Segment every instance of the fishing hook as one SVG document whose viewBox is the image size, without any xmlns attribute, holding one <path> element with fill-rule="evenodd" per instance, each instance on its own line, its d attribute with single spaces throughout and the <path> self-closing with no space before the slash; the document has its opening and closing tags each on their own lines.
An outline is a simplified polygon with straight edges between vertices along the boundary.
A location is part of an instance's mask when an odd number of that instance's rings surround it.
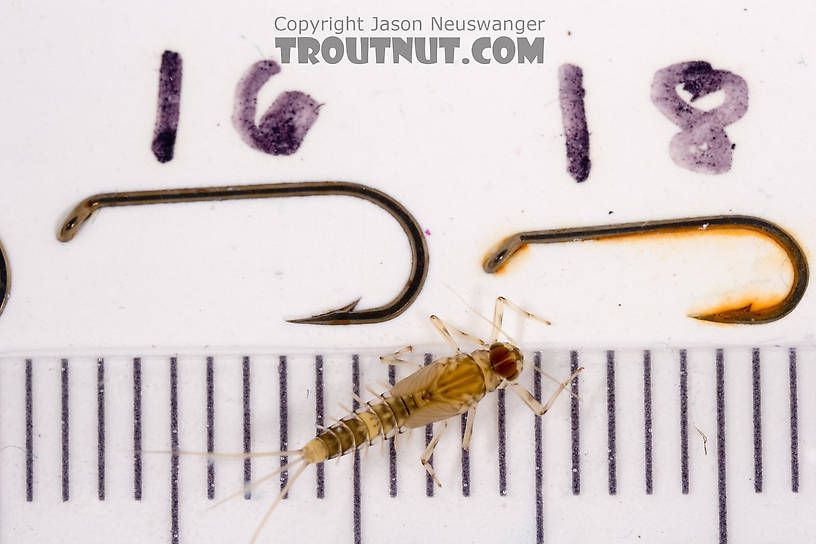
<svg viewBox="0 0 816 544">
<path fill-rule="evenodd" d="M 356 197 L 369 201 L 385 210 L 400 224 L 406 235 L 411 249 L 412 263 L 408 280 L 399 294 L 387 304 L 365 310 L 354 310 L 360 298 L 343 307 L 306 318 L 287 320 L 293 323 L 332 325 L 373 323 L 387 321 L 399 315 L 415 300 L 421 289 L 427 275 L 429 256 L 423 232 L 415 219 L 406 208 L 392 197 L 383 192 L 364 185 L 347 182 L 321 181 L 177 189 L 167 189 L 97 194 L 86 198 L 76 205 L 60 227 L 57 236 L 61 242 L 70 241 L 89 217 L 99 208 L 168 203 L 245 199 L 337 195 Z"/>
<path fill-rule="evenodd" d="M 809 272 L 807 260 L 798 242 L 782 228 L 766 220 L 756 217 L 736 215 L 713 216 L 667 220 L 645 221 L 619 224 L 522 232 L 509 236 L 485 260 L 483 266 L 485 273 L 495 273 L 524 245 L 532 243 L 544 244 L 604 239 L 644 234 L 695 231 L 704 231 L 737 229 L 757 232 L 771 239 L 784 250 L 792 266 L 793 278 L 791 288 L 784 298 L 771 306 L 755 310 L 750 303 L 744 307 L 729 309 L 714 313 L 688 316 L 701 320 L 720 323 L 749 324 L 766 323 L 780 319 L 792 311 L 804 295 L 809 279 Z"/>
<path fill-rule="evenodd" d="M 0 314 L 3 312 L 10 293 L 10 274 L 7 255 L 1 243 L 0 246 Z"/>
</svg>

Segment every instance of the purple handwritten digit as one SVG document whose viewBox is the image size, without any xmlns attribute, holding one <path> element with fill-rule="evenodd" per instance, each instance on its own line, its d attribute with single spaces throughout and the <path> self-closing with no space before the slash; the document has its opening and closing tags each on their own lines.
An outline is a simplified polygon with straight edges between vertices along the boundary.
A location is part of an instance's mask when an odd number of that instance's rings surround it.
<svg viewBox="0 0 816 544">
<path fill-rule="evenodd" d="M 567 168 L 568 173 L 578 182 L 582 182 L 586 180 L 590 172 L 591 164 L 589 157 L 589 139 L 584 104 L 584 98 L 585 92 L 582 85 L 583 75 L 581 68 L 570 64 L 562 64 L 559 69 L 559 98 L 566 143 L 566 151 L 568 163 Z"/>
<path fill-rule="evenodd" d="M 280 66 L 272 60 L 264 60 L 253 64 L 237 85 L 232 121 L 235 128 L 246 143 L 256 149 L 274 155 L 289 155 L 296 152 L 310 128 L 318 117 L 320 105 L 309 95 L 298 91 L 290 91 L 282 93 L 262 116 L 256 125 L 255 119 L 257 106 L 257 94 L 265 83 L 274 75 L 280 72 Z"/>
<path fill-rule="evenodd" d="M 153 138 L 151 148 L 157 160 L 162 163 L 170 161 L 173 157 L 179 118 L 180 99 L 182 76 L 182 57 L 177 53 L 169 50 L 163 52 L 160 69 L 157 112 Z"/>
<path fill-rule="evenodd" d="M 657 72 L 653 80 L 651 97 L 654 104 L 663 114 L 683 130 L 674 136 L 670 145 L 670 157 L 680 166 L 696 172 L 711 174 L 721 174 L 730 170 L 732 162 L 732 144 L 723 128 L 738 120 L 746 113 L 748 106 L 748 88 L 744 79 L 728 71 L 712 69 L 709 63 L 701 61 L 674 64 Z M 723 90 L 726 98 L 721 106 L 706 112 L 695 108 L 680 97 L 676 89 L 681 84 L 686 92 L 691 93 L 691 102 L 716 91 Z"/>
</svg>

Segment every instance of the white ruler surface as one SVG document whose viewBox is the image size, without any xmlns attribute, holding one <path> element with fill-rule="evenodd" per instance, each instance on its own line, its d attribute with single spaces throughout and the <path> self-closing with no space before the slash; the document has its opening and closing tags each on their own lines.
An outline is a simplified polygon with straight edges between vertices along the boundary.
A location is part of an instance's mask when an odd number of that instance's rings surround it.
<svg viewBox="0 0 816 544">
<path fill-rule="evenodd" d="M 480 403 L 470 452 L 460 449 L 465 420 L 451 422 L 432 459 L 444 487 L 436 488 L 418 462 L 431 433 L 430 428 L 340 460 L 310 467 L 273 515 L 260 536 L 259 542 L 308 542 L 330 537 L 340 543 L 413 542 L 425 537 L 441 542 L 804 542 L 816 529 L 812 511 L 816 462 L 816 402 L 810 388 L 816 381 L 813 348 L 772 347 L 617 350 L 543 350 L 527 352 L 527 362 L 561 378 L 580 365 L 586 368 L 548 414 L 538 418 L 514 397 L 494 392 Z M 140 452 L 172 449 L 225 452 L 256 452 L 299 448 L 323 425 L 344 414 L 338 403 L 353 407 L 352 392 L 368 400 L 365 384 L 378 390 L 408 374 L 405 369 L 382 365 L 369 349 L 360 354 L 271 354 L 147 357 L 16 357 L 0 360 L 0 542 L 248 542 L 262 516 L 290 475 L 285 474 L 219 506 L 211 506 L 286 462 L 277 456 L 209 462 L 203 457 Z M 556 386 L 528 368 L 519 380 L 541 399 Z M 448 354 L 439 349 L 414 354 L 419 362 Z"/>
</svg>

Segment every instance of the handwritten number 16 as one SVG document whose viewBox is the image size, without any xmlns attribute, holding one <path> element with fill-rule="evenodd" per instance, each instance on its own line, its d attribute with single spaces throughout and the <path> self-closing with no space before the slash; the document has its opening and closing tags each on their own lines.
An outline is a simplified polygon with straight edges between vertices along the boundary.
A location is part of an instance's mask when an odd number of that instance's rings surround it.
<svg viewBox="0 0 816 544">
<path fill-rule="evenodd" d="M 279 65 L 271 60 L 263 60 L 252 65 L 244 75 L 237 86 L 232 121 L 235 128 L 243 140 L 253 148 L 274 155 L 290 155 L 297 151 L 307 133 L 318 116 L 320 105 L 309 95 L 296 90 L 281 93 L 256 124 L 257 94 L 266 82 L 280 71 Z M 172 161 L 178 123 L 182 73 L 182 58 L 177 52 L 165 51 L 162 56 L 160 71 L 158 95 L 158 108 L 152 144 L 153 153 L 159 162 Z"/>
</svg>

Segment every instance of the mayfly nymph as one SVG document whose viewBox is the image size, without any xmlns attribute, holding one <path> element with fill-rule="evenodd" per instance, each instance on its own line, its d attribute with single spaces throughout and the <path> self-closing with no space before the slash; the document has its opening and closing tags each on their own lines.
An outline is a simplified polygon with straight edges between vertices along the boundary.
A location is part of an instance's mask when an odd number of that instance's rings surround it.
<svg viewBox="0 0 816 544">
<path fill-rule="evenodd" d="M 565 381 L 560 383 L 558 388 L 542 406 L 529 391 L 515 381 L 523 371 L 524 359 L 518 347 L 507 341 L 498 341 L 505 305 L 531 318 L 550 324 L 523 310 L 501 296 L 495 303 L 492 335 L 489 343 L 452 327 L 453 332 L 478 343 L 481 347 L 470 353 L 462 352 L 446 325 L 436 316 L 430 316 L 431 322 L 445 339 L 456 351 L 454 355 L 437 359 L 396 383 L 389 391 L 381 394 L 371 391 L 377 398 L 365 403 L 358 399 L 361 406 L 322 431 L 299 450 L 258 454 L 236 455 L 240 457 L 259 455 L 289 455 L 297 458 L 276 471 L 252 483 L 251 488 L 285 470 L 293 469 L 294 473 L 267 511 L 251 539 L 254 543 L 266 521 L 297 479 L 309 465 L 340 457 L 372 445 L 376 438 L 386 440 L 407 429 L 418 428 L 437 422 L 442 422 L 420 458 L 422 464 L 437 484 L 441 486 L 429 461 L 450 417 L 467 413 L 467 421 L 462 446 L 468 449 L 478 402 L 489 393 L 504 388 L 512 390 L 537 416 L 546 413 L 559 395 L 583 368 L 579 368 Z M 411 350 L 410 346 L 391 355 L 379 358 L 386 364 L 415 364 L 398 358 L 403 353 Z"/>
</svg>

